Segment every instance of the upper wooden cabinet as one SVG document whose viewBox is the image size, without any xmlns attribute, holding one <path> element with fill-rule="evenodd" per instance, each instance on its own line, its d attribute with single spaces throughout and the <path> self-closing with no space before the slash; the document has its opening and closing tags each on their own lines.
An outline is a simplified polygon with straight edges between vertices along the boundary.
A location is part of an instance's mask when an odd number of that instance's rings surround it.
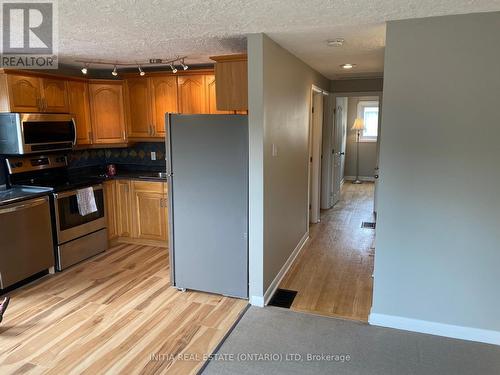
<svg viewBox="0 0 500 375">
<path fill-rule="evenodd" d="M 68 95 L 69 101 L 69 111 L 75 121 L 77 132 L 77 145 L 87 145 L 92 144 L 92 132 L 90 114 L 90 110 L 88 84 L 84 81 L 74 81 L 72 80 L 67 82 Z"/>
<path fill-rule="evenodd" d="M 69 112 L 69 107 L 65 79 L 38 77 L 29 75 L 23 76 L 24 75 L 2 73 L 0 79 L 0 110 L 3 112 L 34 112 L 65 113 Z"/>
<path fill-rule="evenodd" d="M 42 97 L 42 101 L 44 106 L 44 112 L 59 113 L 65 113 L 69 112 L 68 95 L 67 97 L 66 82 L 61 79 L 57 79 L 41 78 Z"/>
<path fill-rule="evenodd" d="M 215 75 L 205 75 L 206 93 L 206 109 L 209 114 L 229 114 L 234 113 L 234 111 L 226 110 L 218 110 L 216 103 L 217 92 L 215 79 Z"/>
<path fill-rule="evenodd" d="M 100 83 L 93 82 L 89 83 L 90 102 L 92 125 L 93 129 L 94 143 L 103 144 L 122 143 L 126 143 L 125 118 L 123 100 L 123 87 L 122 82 L 111 81 L 107 83 Z"/>
<path fill-rule="evenodd" d="M 238 55 L 214 56 L 210 58 L 216 62 L 215 67 L 215 75 L 217 82 L 217 110 L 223 110 L 244 111 L 248 110 L 248 99 L 247 54 L 241 54 Z"/>
<path fill-rule="evenodd" d="M 207 113 L 206 106 L 206 98 L 205 75 L 187 75 L 178 77 L 178 88 L 179 108 L 179 112 L 185 114 L 202 114 Z"/>
<path fill-rule="evenodd" d="M 133 138 L 160 138 L 165 136 L 165 113 L 170 112 L 178 112 L 177 93 L 177 76 L 155 76 L 148 78 L 130 78 L 126 79 L 129 117 L 128 137 Z"/>
<path fill-rule="evenodd" d="M 140 77 L 138 78 L 130 78 L 126 80 L 127 95 L 129 119 L 128 128 L 128 136 L 131 138 L 140 138 L 153 136 L 153 131 L 150 92 L 150 79 Z"/>
<path fill-rule="evenodd" d="M 152 104 L 153 124 L 155 136 L 165 137 L 165 113 L 175 113 L 179 112 L 178 102 L 177 81 L 177 76 L 159 76 L 150 78 L 150 81 Z"/>
</svg>

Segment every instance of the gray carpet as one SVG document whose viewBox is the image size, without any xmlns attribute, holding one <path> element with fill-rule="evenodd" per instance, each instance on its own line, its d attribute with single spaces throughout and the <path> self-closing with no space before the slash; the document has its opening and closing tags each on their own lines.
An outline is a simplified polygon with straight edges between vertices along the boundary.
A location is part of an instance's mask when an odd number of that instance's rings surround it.
<svg viewBox="0 0 500 375">
<path fill-rule="evenodd" d="M 479 375 L 500 374 L 500 347 L 497 346 L 371 326 L 354 322 L 293 312 L 289 310 L 272 307 L 267 307 L 263 309 L 251 307 L 246 313 L 221 347 L 214 359 L 210 361 L 203 374 L 260 374 L 337 374 L 402 375 L 406 374 L 439 375 Z M 324 354 L 332 354 L 331 358 L 316 358 L 308 361 L 307 353 Z M 299 353 L 303 358 L 294 360 L 284 356 L 289 353 Z M 256 360 L 248 360 L 257 353 L 264 355 L 268 353 L 268 357 L 256 356 Z M 350 356 L 348 361 L 346 355 Z"/>
</svg>

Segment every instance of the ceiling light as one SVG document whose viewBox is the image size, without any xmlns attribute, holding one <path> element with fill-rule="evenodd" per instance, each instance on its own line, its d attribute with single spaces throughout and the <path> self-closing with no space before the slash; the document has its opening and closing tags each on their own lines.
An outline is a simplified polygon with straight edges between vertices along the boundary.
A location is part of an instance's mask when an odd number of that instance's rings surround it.
<svg viewBox="0 0 500 375">
<path fill-rule="evenodd" d="M 172 65 L 174 64 L 169 64 L 169 65 L 171 69 L 174 74 L 177 73 L 178 70 Z"/>
<path fill-rule="evenodd" d="M 181 67 L 182 65 L 183 70 L 187 70 L 188 69 L 188 65 L 185 64 L 183 59 L 180 63 Z"/>
<path fill-rule="evenodd" d="M 116 77 L 117 75 L 118 77 L 117 66 L 115 65 L 113 70 L 111 74 Z"/>
<path fill-rule="evenodd" d="M 346 63 L 341 65 L 340 66 L 340 67 L 347 70 L 356 67 L 356 64 Z"/>
<path fill-rule="evenodd" d="M 82 68 L 81 70 L 82 74 L 86 75 L 88 72 L 88 64 L 85 64 Z"/>
<path fill-rule="evenodd" d="M 345 40 L 342 38 L 335 38 L 337 39 L 329 40 L 327 41 L 327 45 L 331 47 L 340 47 L 344 44 Z"/>
<path fill-rule="evenodd" d="M 144 76 L 145 74 L 145 73 L 142 69 L 140 65 L 138 66 L 139 74 L 140 76 Z"/>
</svg>

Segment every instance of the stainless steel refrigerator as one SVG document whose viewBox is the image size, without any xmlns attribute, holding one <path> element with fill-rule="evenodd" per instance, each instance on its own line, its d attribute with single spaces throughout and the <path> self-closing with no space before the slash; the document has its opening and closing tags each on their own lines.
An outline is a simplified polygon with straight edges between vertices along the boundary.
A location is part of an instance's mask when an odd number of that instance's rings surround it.
<svg viewBox="0 0 500 375">
<path fill-rule="evenodd" d="M 166 151 L 169 205 L 169 242 L 172 283 L 177 288 L 203 291 L 248 299 L 248 120 L 246 115 L 196 115 L 166 114 Z"/>
</svg>

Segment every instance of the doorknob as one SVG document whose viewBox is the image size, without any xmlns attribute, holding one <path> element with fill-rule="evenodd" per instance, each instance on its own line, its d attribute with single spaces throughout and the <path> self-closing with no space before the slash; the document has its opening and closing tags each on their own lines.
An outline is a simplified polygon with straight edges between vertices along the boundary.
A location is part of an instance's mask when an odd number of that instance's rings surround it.
<svg viewBox="0 0 500 375">
<path fill-rule="evenodd" d="M 345 152 L 340 152 L 340 155 L 345 155 Z"/>
</svg>

